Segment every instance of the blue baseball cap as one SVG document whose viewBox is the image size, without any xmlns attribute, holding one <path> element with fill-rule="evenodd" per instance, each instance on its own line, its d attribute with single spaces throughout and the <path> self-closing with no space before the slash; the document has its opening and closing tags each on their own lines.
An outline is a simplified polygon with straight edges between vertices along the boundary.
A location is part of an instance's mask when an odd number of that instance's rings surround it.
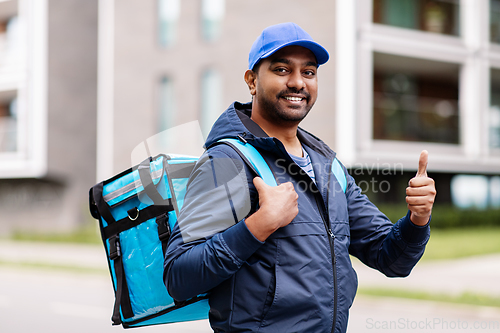
<svg viewBox="0 0 500 333">
<path fill-rule="evenodd" d="M 253 69 L 256 64 L 262 59 L 266 58 L 286 46 L 297 45 L 307 48 L 313 52 L 319 65 L 326 63 L 329 59 L 329 55 L 325 48 L 313 40 L 311 36 L 295 23 L 288 22 L 267 27 L 252 45 L 249 55 L 249 69 Z"/>
</svg>

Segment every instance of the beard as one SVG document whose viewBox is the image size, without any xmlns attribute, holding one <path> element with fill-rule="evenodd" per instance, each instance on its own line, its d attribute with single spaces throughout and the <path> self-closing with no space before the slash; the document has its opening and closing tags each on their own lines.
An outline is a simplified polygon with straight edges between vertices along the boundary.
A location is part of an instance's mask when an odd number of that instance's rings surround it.
<svg viewBox="0 0 500 333">
<path fill-rule="evenodd" d="M 270 99 L 265 96 L 265 94 L 260 94 L 259 101 L 268 119 L 276 123 L 284 124 L 299 123 L 305 118 L 311 109 L 315 102 L 310 103 L 310 94 L 302 91 L 290 90 L 284 90 L 277 94 L 275 99 Z M 280 105 L 279 106 L 279 102 L 284 95 L 291 94 L 296 94 L 299 93 L 304 95 L 307 102 L 305 106 L 289 106 L 285 108 Z"/>
</svg>

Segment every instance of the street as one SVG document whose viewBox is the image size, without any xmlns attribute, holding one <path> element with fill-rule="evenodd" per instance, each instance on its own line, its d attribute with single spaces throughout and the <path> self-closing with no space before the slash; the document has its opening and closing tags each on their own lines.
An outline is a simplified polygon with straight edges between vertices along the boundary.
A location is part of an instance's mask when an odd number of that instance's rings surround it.
<svg viewBox="0 0 500 333">
<path fill-rule="evenodd" d="M 105 273 L 94 273 L 74 271 L 17 267 L 4 265 L 0 269 L 0 333 L 20 333 L 37 332 L 44 333 L 123 332 L 122 327 L 112 327 L 110 319 L 114 300 L 109 276 Z M 357 297 L 351 311 L 348 332 L 450 332 L 467 330 L 469 332 L 500 332 L 500 308 L 480 307 L 431 302 L 384 298 L 373 298 L 361 295 Z M 185 323 L 164 325 L 133 329 L 132 332 L 173 332 L 180 333 L 211 332 L 207 320 Z"/>
<path fill-rule="evenodd" d="M 58 270 L 15 268 L 0 267 L 0 333 L 28 333 L 32 332 L 47 333 L 68 333 L 123 332 L 123 328 L 111 325 L 111 316 L 114 299 L 110 279 L 106 274 L 99 274 L 70 272 Z M 155 326 L 140 329 L 140 332 L 160 332 L 164 333 L 173 332 L 180 333 L 211 332 L 207 321 L 196 322 Z M 137 328 L 131 330 L 137 333 Z"/>
</svg>

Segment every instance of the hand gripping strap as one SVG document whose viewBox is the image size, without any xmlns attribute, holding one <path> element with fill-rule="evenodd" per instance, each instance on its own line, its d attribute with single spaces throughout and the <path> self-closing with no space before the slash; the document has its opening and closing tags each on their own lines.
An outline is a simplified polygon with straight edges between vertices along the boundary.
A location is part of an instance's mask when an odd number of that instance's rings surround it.
<svg viewBox="0 0 500 333">
<path fill-rule="evenodd" d="M 237 151 L 244 159 L 247 164 L 251 166 L 264 181 L 264 182 L 270 186 L 277 186 L 277 183 L 273 173 L 267 163 L 262 156 L 255 147 L 248 143 L 244 143 L 237 139 L 233 139 L 227 138 L 217 141 L 219 142 L 223 142 L 227 144 Z"/>
<path fill-rule="evenodd" d="M 347 182 L 346 176 L 344 171 L 337 158 L 335 158 L 332 164 L 332 171 L 340 185 L 344 193 L 346 192 Z"/>
</svg>

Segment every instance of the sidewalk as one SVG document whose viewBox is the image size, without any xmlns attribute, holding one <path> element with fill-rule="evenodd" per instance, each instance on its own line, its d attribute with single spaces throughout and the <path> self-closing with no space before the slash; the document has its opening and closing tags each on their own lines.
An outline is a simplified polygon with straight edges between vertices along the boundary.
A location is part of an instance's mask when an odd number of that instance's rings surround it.
<svg viewBox="0 0 500 333">
<path fill-rule="evenodd" d="M 65 267 L 107 271 L 108 269 L 105 252 L 103 245 L 64 244 L 54 243 L 14 241 L 0 240 L 0 263 L 31 264 L 53 266 L 61 266 Z"/>
<path fill-rule="evenodd" d="M 358 275 L 359 288 L 373 288 L 394 289 L 399 288 L 412 291 L 423 291 L 442 294 L 457 295 L 466 292 L 500 297 L 500 254 L 487 255 L 450 260 L 419 262 L 408 278 L 388 278 L 379 272 L 369 268 L 353 257 L 353 265 Z M 53 266 L 62 266 L 86 269 L 107 271 L 107 263 L 103 246 L 99 245 L 59 244 L 53 243 L 21 242 L 0 240 L 0 263 L 31 264 Z"/>
<path fill-rule="evenodd" d="M 359 288 L 405 289 L 411 291 L 421 291 L 440 294 L 459 295 L 465 292 L 469 292 L 484 295 L 495 297 L 500 297 L 500 254 L 491 254 L 450 260 L 428 261 L 419 262 L 408 277 L 404 278 L 387 278 L 381 273 L 364 265 L 358 259 L 353 259 L 353 265 L 358 275 Z"/>
</svg>

